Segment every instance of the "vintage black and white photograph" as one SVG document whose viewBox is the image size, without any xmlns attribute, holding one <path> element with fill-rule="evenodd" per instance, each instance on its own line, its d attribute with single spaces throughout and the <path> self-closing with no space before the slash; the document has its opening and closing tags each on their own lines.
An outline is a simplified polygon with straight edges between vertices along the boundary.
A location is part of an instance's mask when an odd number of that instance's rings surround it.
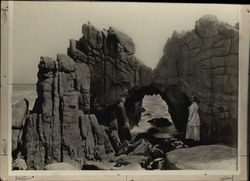
<svg viewBox="0 0 250 181">
<path fill-rule="evenodd" d="M 238 170 L 238 123 L 239 69 L 239 5 L 189 4 L 145 3 L 76 2 L 13 2 L 13 47 L 11 107 L 11 170 L 143 170 L 219 170 L 234 171 Z"/>
</svg>

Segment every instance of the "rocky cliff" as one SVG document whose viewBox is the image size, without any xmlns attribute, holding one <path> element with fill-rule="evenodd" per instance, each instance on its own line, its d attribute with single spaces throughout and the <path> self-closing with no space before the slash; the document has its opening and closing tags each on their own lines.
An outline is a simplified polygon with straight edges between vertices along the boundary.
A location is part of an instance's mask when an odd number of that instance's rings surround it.
<svg viewBox="0 0 250 181">
<path fill-rule="evenodd" d="M 194 29 L 189 31 L 180 33 L 174 32 L 171 38 L 169 38 L 164 48 L 164 54 L 158 64 L 154 72 L 155 77 L 154 81 L 158 89 L 162 91 L 164 96 L 172 111 L 171 115 L 177 127 L 181 130 L 185 130 L 187 118 L 187 107 L 189 103 L 185 99 L 193 93 L 197 94 L 200 100 L 199 104 L 201 121 L 201 139 L 210 142 L 221 142 L 236 145 L 237 141 L 238 95 L 238 70 L 239 56 L 238 52 L 239 36 L 239 31 L 234 27 L 220 21 L 214 16 L 207 15 L 196 21 Z"/>
</svg>

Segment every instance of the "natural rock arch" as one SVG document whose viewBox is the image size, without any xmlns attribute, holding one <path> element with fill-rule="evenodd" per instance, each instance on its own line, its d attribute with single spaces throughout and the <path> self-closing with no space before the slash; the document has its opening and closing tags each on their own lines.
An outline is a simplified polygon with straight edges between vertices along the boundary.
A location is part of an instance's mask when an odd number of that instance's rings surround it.
<svg viewBox="0 0 250 181">
<path fill-rule="evenodd" d="M 125 105 L 130 121 L 130 126 L 132 127 L 135 125 L 137 125 L 141 118 L 141 116 L 142 102 L 145 95 L 160 95 L 162 99 L 167 104 L 169 109 L 168 110 L 173 120 L 173 122 L 177 130 L 181 131 L 185 131 L 187 121 L 188 111 L 188 107 L 190 104 L 190 102 L 187 96 L 182 92 L 178 92 L 177 90 L 171 89 L 163 91 L 160 90 L 156 85 L 152 83 L 151 85 L 144 87 L 139 88 L 141 89 L 134 89 L 130 90 L 129 95 L 126 100 Z"/>
</svg>

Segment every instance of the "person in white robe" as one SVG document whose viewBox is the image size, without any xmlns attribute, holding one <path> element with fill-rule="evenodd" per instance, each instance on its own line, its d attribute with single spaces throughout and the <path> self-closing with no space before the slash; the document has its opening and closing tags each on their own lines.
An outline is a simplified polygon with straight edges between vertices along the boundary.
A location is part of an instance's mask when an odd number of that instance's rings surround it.
<svg viewBox="0 0 250 181">
<path fill-rule="evenodd" d="M 200 121 L 199 112 L 199 107 L 197 102 L 198 100 L 196 96 L 194 95 L 192 95 L 191 98 L 190 97 L 192 103 L 189 108 L 189 113 L 187 125 L 186 130 L 186 139 L 190 139 L 196 141 L 200 141 Z"/>
</svg>

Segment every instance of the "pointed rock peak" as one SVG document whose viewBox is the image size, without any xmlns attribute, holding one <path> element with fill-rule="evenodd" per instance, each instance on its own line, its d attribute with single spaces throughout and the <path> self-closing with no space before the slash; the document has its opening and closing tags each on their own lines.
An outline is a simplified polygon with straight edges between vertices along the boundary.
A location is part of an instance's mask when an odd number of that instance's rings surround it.
<svg viewBox="0 0 250 181">
<path fill-rule="evenodd" d="M 101 49 L 103 46 L 103 39 L 101 31 L 99 30 L 94 26 L 90 23 L 88 21 L 88 24 L 83 24 L 82 28 L 83 38 L 88 42 L 90 46 L 97 49 Z"/>
<path fill-rule="evenodd" d="M 108 32 L 109 36 L 115 36 L 119 42 L 124 48 L 127 51 L 133 54 L 134 52 L 135 54 L 135 45 L 132 39 L 133 38 L 131 38 L 127 35 L 119 30 L 111 26 L 110 25 Z"/>
<path fill-rule="evenodd" d="M 88 21 L 87 25 L 85 22 L 82 26 L 82 32 L 84 36 L 88 37 L 91 31 L 95 32 L 99 31 L 98 28 L 97 28 Z"/>
<path fill-rule="evenodd" d="M 54 70 L 55 66 L 55 62 L 51 57 L 41 56 L 40 58 L 40 62 L 38 66 L 39 68 L 43 68 L 49 70 Z"/>
</svg>

